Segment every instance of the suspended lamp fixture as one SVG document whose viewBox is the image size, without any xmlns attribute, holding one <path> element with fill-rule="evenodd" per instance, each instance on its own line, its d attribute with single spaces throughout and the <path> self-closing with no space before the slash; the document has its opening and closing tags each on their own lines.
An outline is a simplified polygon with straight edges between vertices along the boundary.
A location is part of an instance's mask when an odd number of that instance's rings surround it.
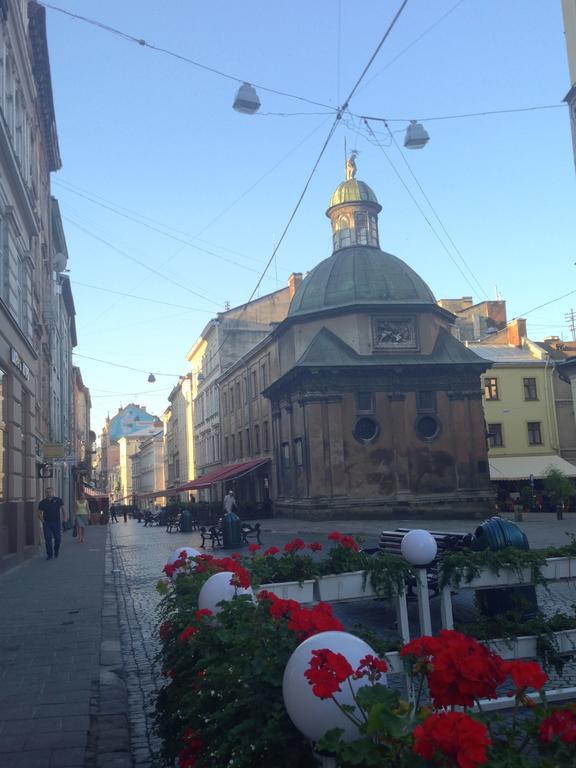
<svg viewBox="0 0 576 768">
<path fill-rule="evenodd" d="M 244 82 L 237 91 L 233 105 L 233 108 L 240 113 L 249 114 L 255 114 L 259 109 L 261 105 L 259 98 L 255 89 L 251 84 Z"/>
<path fill-rule="evenodd" d="M 153 373 L 150 373 L 147 380 L 149 384 L 150 383 L 154 383 L 156 382 L 156 378 Z"/>
<path fill-rule="evenodd" d="M 415 120 L 411 120 L 406 130 L 404 141 L 404 147 L 411 149 L 420 149 L 424 147 L 430 139 L 429 135 L 421 123 Z"/>
</svg>

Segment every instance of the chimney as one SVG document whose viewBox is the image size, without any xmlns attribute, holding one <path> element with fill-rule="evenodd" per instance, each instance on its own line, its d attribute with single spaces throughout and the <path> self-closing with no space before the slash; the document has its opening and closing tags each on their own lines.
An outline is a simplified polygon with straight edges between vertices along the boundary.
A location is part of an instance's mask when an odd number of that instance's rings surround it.
<svg viewBox="0 0 576 768">
<path fill-rule="evenodd" d="M 289 294 L 290 300 L 292 300 L 297 290 L 301 284 L 303 277 L 301 272 L 296 272 L 298 273 L 293 273 L 289 276 L 288 280 Z"/>
<path fill-rule="evenodd" d="M 526 323 L 526 319 L 518 318 L 509 323 L 507 326 L 507 340 L 509 344 L 515 347 L 522 347 L 522 339 L 527 336 Z"/>
</svg>

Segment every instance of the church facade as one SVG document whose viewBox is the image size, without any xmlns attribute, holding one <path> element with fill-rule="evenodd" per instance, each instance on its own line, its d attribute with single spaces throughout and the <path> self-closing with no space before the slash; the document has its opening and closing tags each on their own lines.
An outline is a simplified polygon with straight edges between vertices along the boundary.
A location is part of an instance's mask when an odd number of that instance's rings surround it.
<svg viewBox="0 0 576 768">
<path fill-rule="evenodd" d="M 287 318 L 239 364 L 231 367 L 220 380 L 221 393 L 236 385 L 235 379 L 251 382 L 250 371 L 264 356 L 269 361 L 270 381 L 242 398 L 240 412 L 223 419 L 223 443 L 234 443 L 233 434 L 246 433 L 243 445 L 254 457 L 251 412 L 271 426 L 268 479 L 276 513 L 311 518 L 349 516 L 388 518 L 439 516 L 472 517 L 486 514 L 492 508 L 480 376 L 490 364 L 465 347 L 450 333 L 455 316 L 438 306 L 430 288 L 406 263 L 380 249 L 378 227 L 379 202 L 371 189 L 351 173 L 333 194 L 327 213 L 332 225 L 334 252 L 311 271 L 294 294 Z M 227 457 L 230 461 L 247 461 L 248 453 Z"/>
</svg>

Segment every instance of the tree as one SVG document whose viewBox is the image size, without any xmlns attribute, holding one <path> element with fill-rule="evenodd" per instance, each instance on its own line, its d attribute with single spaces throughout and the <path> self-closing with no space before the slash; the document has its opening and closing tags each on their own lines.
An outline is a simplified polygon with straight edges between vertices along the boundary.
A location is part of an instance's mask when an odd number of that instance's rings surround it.
<svg viewBox="0 0 576 768">
<path fill-rule="evenodd" d="M 561 471 L 549 466 L 544 478 L 544 488 L 552 503 L 561 518 L 561 512 L 564 506 L 565 501 L 575 493 L 574 485 L 570 479 Z"/>
</svg>

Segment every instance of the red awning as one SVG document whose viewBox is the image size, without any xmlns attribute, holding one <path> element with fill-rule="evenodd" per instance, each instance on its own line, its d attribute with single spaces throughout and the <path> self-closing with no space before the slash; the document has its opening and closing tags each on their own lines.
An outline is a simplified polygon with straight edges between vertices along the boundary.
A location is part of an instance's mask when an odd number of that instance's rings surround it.
<svg viewBox="0 0 576 768">
<path fill-rule="evenodd" d="M 245 475 L 269 463 L 270 459 L 264 458 L 236 464 L 228 465 L 217 469 L 179 487 L 166 489 L 152 493 L 140 495 L 150 498 L 164 496 L 168 496 L 182 492 L 207 488 L 218 482 L 235 479 Z"/>
</svg>

